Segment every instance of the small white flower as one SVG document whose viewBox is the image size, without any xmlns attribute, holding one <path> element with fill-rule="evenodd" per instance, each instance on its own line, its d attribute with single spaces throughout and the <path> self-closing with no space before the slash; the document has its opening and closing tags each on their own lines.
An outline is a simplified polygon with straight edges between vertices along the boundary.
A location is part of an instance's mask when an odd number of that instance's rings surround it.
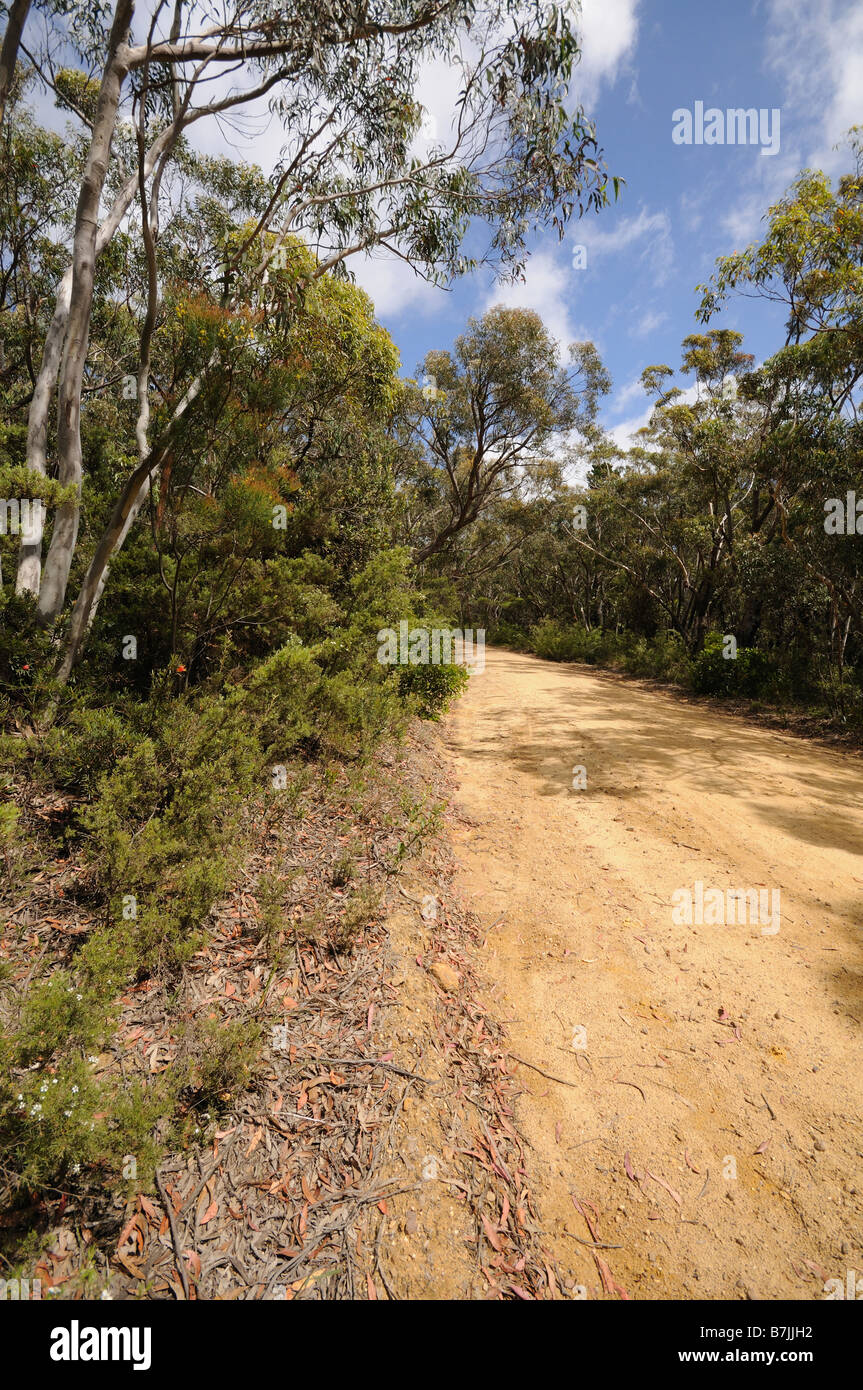
<svg viewBox="0 0 863 1390">
<path fill-rule="evenodd" d="M 71 1088 L 71 1092 L 74 1096 L 74 1094 L 78 1094 L 79 1089 L 77 1085 L 76 1085 Z"/>
<path fill-rule="evenodd" d="M 111 1292 L 107 1289 L 103 1289 L 100 1295 L 100 1301 L 108 1301 L 112 1300 L 112 1296 Z"/>
</svg>

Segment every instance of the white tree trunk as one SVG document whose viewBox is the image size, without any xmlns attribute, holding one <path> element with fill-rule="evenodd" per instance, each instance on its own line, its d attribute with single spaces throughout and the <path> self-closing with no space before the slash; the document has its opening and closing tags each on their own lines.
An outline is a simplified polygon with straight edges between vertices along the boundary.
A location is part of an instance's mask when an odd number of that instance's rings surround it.
<svg viewBox="0 0 863 1390">
<path fill-rule="evenodd" d="M 72 266 L 64 273 L 58 290 L 54 315 L 45 337 L 42 360 L 30 407 L 28 424 L 26 462 L 28 467 L 43 474 L 47 475 L 47 437 L 49 412 L 62 354 L 72 288 Z M 37 538 L 22 538 L 16 583 L 16 593 L 30 593 L 37 597 L 40 591 L 42 542 L 41 535 Z"/>
<path fill-rule="evenodd" d="M 59 370 L 70 308 L 73 268 L 70 264 L 59 283 L 54 314 L 45 338 L 42 360 L 29 410 L 26 467 L 47 474 L 47 439 L 50 410 Z M 129 209 L 138 190 L 139 176 L 135 172 L 126 181 L 118 193 L 110 212 L 100 226 L 96 237 L 95 254 L 97 259 L 112 239 Z M 39 595 L 41 578 L 41 541 L 22 541 L 15 592 Z M 173 127 L 167 127 L 149 149 L 144 172 L 148 178 L 166 151 L 174 146 L 183 112 Z"/>
<path fill-rule="evenodd" d="M 134 0 L 117 0 L 104 70 L 77 209 L 72 266 L 72 286 L 58 390 L 58 467 L 60 484 L 77 488 L 75 498 L 56 509 L 52 539 L 43 573 L 38 606 L 39 619 L 48 624 L 55 622 L 62 608 L 78 533 L 82 468 L 80 428 L 81 391 L 88 346 L 95 268 L 98 215 L 122 89 L 128 69 L 128 47 L 126 42 L 134 9 Z"/>
<path fill-rule="evenodd" d="M 0 129 L 4 121 L 6 104 L 14 73 L 21 37 L 30 7 L 31 0 L 14 0 L 9 9 L 8 21 L 0 54 Z"/>
</svg>

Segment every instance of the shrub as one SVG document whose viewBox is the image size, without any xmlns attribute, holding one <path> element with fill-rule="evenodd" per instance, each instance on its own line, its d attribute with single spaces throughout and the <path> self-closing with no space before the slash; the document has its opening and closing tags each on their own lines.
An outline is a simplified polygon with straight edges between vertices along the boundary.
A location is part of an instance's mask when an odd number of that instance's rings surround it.
<svg viewBox="0 0 863 1390">
<path fill-rule="evenodd" d="M 11 872 L 11 852 L 18 844 L 18 832 L 19 810 L 13 805 L 0 803 L 0 850 L 6 862 L 7 872 Z"/>
<path fill-rule="evenodd" d="M 722 634 L 715 632 L 709 632 L 706 637 L 701 651 L 693 662 L 692 675 L 692 686 L 696 693 L 713 695 L 730 694 L 733 688 L 734 680 L 733 662 L 723 655 L 724 639 Z"/>
<path fill-rule="evenodd" d="M 349 898 L 338 919 L 327 931 L 327 942 L 334 951 L 347 952 L 354 946 L 357 936 L 372 922 L 380 905 L 381 895 L 377 889 L 364 885 Z"/>
<path fill-rule="evenodd" d="M 73 709 L 63 725 L 54 725 L 41 740 L 37 753 L 38 764 L 43 774 L 48 774 L 56 785 L 65 789 L 92 795 L 101 776 L 134 748 L 137 736 L 116 710 L 82 708 Z"/>
<path fill-rule="evenodd" d="M 528 632 L 517 624 L 506 621 L 501 621 L 492 627 L 489 638 L 492 643 L 518 651 L 525 651 L 530 650 L 530 638 Z"/>
<path fill-rule="evenodd" d="M 650 638 L 626 632 L 621 633 L 585 628 L 579 625 L 566 625 L 551 619 L 545 619 L 532 628 L 528 640 L 530 650 L 548 660 L 581 662 L 618 668 L 643 677 L 651 677 L 686 684 L 690 678 L 690 662 L 683 641 L 675 632 L 661 631 Z"/>
<path fill-rule="evenodd" d="M 185 1037 L 188 1070 L 186 1083 L 198 1108 L 210 1106 L 218 1108 L 228 1104 L 247 1087 L 252 1077 L 262 1034 L 262 1024 L 249 1019 L 225 1023 L 210 1018 L 196 1021 Z"/>
<path fill-rule="evenodd" d="M 738 650 L 736 661 L 732 664 L 736 665 L 736 687 L 739 693 L 751 698 L 756 698 L 771 692 L 775 681 L 775 664 L 766 653 L 754 648 L 747 648 Z"/>
<path fill-rule="evenodd" d="M 175 974 L 197 949 L 208 913 L 227 886 L 243 844 L 243 811 L 251 792 L 265 790 L 272 764 L 291 761 L 301 790 L 303 760 L 314 752 L 359 763 L 383 736 L 400 732 L 414 708 L 433 719 L 468 679 L 460 667 L 411 669 L 404 689 L 377 660 L 376 631 L 403 616 L 410 617 L 421 597 L 410 589 L 408 552 L 390 551 L 372 558 L 352 580 L 336 574 L 331 563 L 298 564 L 279 573 L 301 633 L 284 634 L 284 605 L 273 600 L 282 617 L 279 644 L 255 663 L 235 645 L 226 645 L 225 663 L 189 692 L 181 689 L 175 665 L 137 675 L 138 685 L 104 697 L 100 679 L 84 666 L 64 692 L 49 686 L 51 727 L 18 718 L 37 704 L 26 670 L 26 642 L 0 652 L 0 682 L 5 673 L 3 750 L 16 762 L 16 777 L 67 790 L 87 866 L 87 886 L 99 904 L 98 920 L 59 969 L 46 960 L 20 1004 L 4 989 L 5 1032 L 0 1033 L 0 1185 L 3 1196 L 67 1183 L 69 1171 L 99 1172 L 99 1184 L 117 1183 L 125 1154 L 154 1157 L 188 1109 L 223 1103 L 249 1084 L 260 1049 L 258 1024 L 206 1022 L 188 1032 L 177 1062 L 139 1091 L 110 1076 L 97 1085 L 86 1057 L 108 1044 L 120 996 L 130 980 Z M 324 947 L 345 951 L 373 918 L 378 904 L 369 889 L 353 892 L 338 923 L 311 923 Z M 262 884 L 261 933 L 272 951 L 285 925 L 276 885 Z M 19 838 L 14 808 L 0 809 L 0 862 L 10 868 Z M 347 858 L 335 870 L 336 881 L 348 883 L 352 866 Z M 288 788 L 282 807 L 296 807 Z"/>
<path fill-rule="evenodd" d="M 682 684 L 689 684 L 691 665 L 684 643 L 677 633 L 661 631 L 651 638 L 639 637 L 626 652 L 623 661 L 625 669 L 635 675 L 660 679 Z"/>
<path fill-rule="evenodd" d="M 545 619 L 530 630 L 531 649 L 538 655 L 547 659 L 559 661 L 580 661 L 590 664 L 602 664 L 621 652 L 623 642 L 613 634 L 605 634 L 599 629 L 587 629 L 581 626 L 568 626 L 551 619 Z"/>
<path fill-rule="evenodd" d="M 754 699 L 767 693 L 777 684 L 774 664 L 766 653 L 754 648 L 739 648 L 735 658 L 725 657 L 723 653 L 725 640 L 723 635 L 717 632 L 709 632 L 702 649 L 692 664 L 692 686 L 697 693 L 715 695 L 743 695 Z"/>
<path fill-rule="evenodd" d="M 469 678 L 468 672 L 461 665 L 428 663 L 402 667 L 399 673 L 398 684 L 399 695 L 404 698 L 413 697 L 421 718 L 429 720 L 438 720 L 451 703 L 467 685 Z"/>
</svg>

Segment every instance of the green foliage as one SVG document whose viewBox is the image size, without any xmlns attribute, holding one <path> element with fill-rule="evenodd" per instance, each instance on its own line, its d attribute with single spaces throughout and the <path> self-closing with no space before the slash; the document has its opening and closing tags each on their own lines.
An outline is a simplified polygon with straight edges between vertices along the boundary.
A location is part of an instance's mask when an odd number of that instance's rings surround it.
<svg viewBox="0 0 863 1390">
<path fill-rule="evenodd" d="M 8 852 L 9 847 L 15 843 L 19 817 L 18 809 L 13 805 L 0 803 L 0 848 L 4 853 Z"/>
<path fill-rule="evenodd" d="M 488 640 L 494 645 L 498 645 L 518 651 L 526 651 L 531 649 L 529 633 L 517 624 L 501 620 L 492 626 L 488 634 Z"/>
<path fill-rule="evenodd" d="M 98 781 L 126 755 L 132 751 L 137 741 L 136 735 L 117 709 L 103 709 L 81 706 L 72 709 L 64 725 L 52 727 L 38 745 L 37 764 L 41 775 L 48 777 L 59 787 L 91 796 L 95 792 Z"/>
<path fill-rule="evenodd" d="M 647 366 L 641 380 L 654 405 L 640 444 L 624 452 L 609 439 L 588 432 L 579 455 L 589 463 L 585 484 L 576 490 L 547 468 L 539 488 L 496 498 L 468 540 L 459 537 L 436 562 L 436 578 L 455 582 L 459 606 L 517 648 L 527 644 L 550 659 L 606 663 L 713 692 L 800 706 L 838 726 L 863 728 L 863 560 L 859 514 L 847 516 L 863 496 L 860 461 L 863 444 L 863 256 L 860 249 L 863 148 L 859 130 L 850 139 L 855 167 L 833 186 L 824 173 L 807 171 L 768 213 L 763 242 L 720 262 L 699 314 L 704 324 L 734 290 L 787 304 L 787 342 L 757 368 L 735 330 L 711 328 L 683 338 L 680 384 L 671 366 Z M 737 660 L 725 660 L 717 646 L 717 633 L 736 636 Z"/>
<path fill-rule="evenodd" d="M 90 911 L 88 930 L 37 961 L 18 997 L 3 984 L 0 1099 L 3 1196 L 68 1184 L 76 1171 L 111 1186 L 126 1152 L 154 1157 L 173 1117 L 232 1098 L 251 1081 L 259 1038 L 255 1027 L 207 1021 L 185 1036 L 184 1060 L 140 1089 L 93 1081 L 91 1055 L 110 1040 L 123 990 L 148 976 L 175 983 L 198 946 L 209 911 L 228 885 L 243 846 L 243 809 L 267 785 L 273 763 L 342 759 L 359 768 L 383 736 L 399 735 L 415 711 L 434 719 L 468 679 L 458 668 L 413 669 L 397 679 L 376 661 L 379 628 L 420 617 L 429 603 L 415 587 L 412 553 L 396 543 L 405 504 L 402 418 L 411 392 L 398 378 L 399 354 L 365 294 L 348 280 L 344 258 L 385 238 L 433 280 L 449 281 L 473 265 L 460 249 L 469 227 L 490 224 L 489 258 L 518 271 L 532 223 L 563 227 L 574 213 L 606 202 L 605 174 L 592 125 L 565 95 L 578 44 L 564 9 L 539 7 L 514 17 L 507 3 L 483 12 L 482 62 L 464 69 L 463 118 L 471 148 L 419 164 L 413 151 L 423 112 L 414 92 L 418 58 L 463 64 L 463 35 L 475 25 L 473 4 L 413 6 L 356 42 L 336 10 L 250 18 L 264 72 L 273 60 L 305 75 L 299 106 L 292 82 L 271 93 L 289 142 L 322 122 L 340 156 L 325 161 L 305 140 L 291 182 L 304 191 L 293 222 L 297 235 L 276 241 L 268 220 L 279 211 L 271 181 L 255 166 L 199 155 L 181 133 L 147 195 L 164 200 L 156 247 L 156 319 L 143 330 L 151 266 L 134 207 L 99 252 L 87 318 L 86 389 L 79 420 L 83 478 L 65 609 L 46 626 L 36 621 L 35 599 L 14 593 L 20 537 L 0 535 L 0 746 L 20 805 L 52 804 L 38 831 L 11 806 L 0 811 L 0 848 L 9 884 L 35 851 L 70 853 Z M 105 6 L 55 0 L 66 16 L 64 67 L 52 67 L 56 103 L 84 128 L 61 136 L 40 127 L 21 99 L 28 79 L 15 79 L 0 138 L 0 366 L 0 494 L 46 501 L 42 562 L 56 536 L 57 509 L 78 503 L 58 446 L 55 401 L 48 410 L 44 445 L 28 444 L 28 412 L 70 244 L 104 59 Z M 515 410 L 532 410 L 542 438 L 578 413 L 538 318 L 503 318 L 480 330 Z M 137 378 L 143 345 L 149 345 L 148 446 L 158 459 L 139 509 L 82 621 L 83 659 L 69 671 L 61 663 L 72 607 L 139 456 Z M 102 203 L 106 211 L 138 165 L 133 129 L 120 119 L 112 133 Z M 368 887 L 352 893 L 330 948 L 347 950 L 378 911 Z M 171 102 L 163 82 L 152 80 L 140 111 L 146 143 L 165 133 Z M 274 889 L 264 900 L 261 929 L 268 942 L 279 935 L 281 916 Z M 407 807 L 404 852 L 432 817 Z M 214 57 L 235 32 L 207 34 Z M 598 382 L 596 362 L 579 361 Z"/>
<path fill-rule="evenodd" d="M 560 469 L 550 456 L 552 440 L 562 436 L 593 438 L 599 398 L 610 390 L 610 380 L 591 342 L 569 345 L 570 367 L 560 365 L 558 344 L 534 310 L 496 306 L 479 319 L 469 319 L 467 331 L 456 339 L 453 351 L 429 351 L 422 365 L 424 384 L 408 383 L 402 410 L 405 447 L 415 495 L 422 505 L 416 508 L 411 529 L 418 556 L 424 560 L 441 552 L 503 499 L 515 499 L 525 491 L 528 480 L 537 483 L 559 477 Z"/>
<path fill-rule="evenodd" d="M 663 629 L 650 639 L 630 632 L 615 633 L 562 624 L 546 618 L 531 630 L 527 640 L 527 649 L 546 659 L 610 666 L 637 676 L 659 679 L 688 687 L 702 694 L 763 698 L 777 692 L 777 674 L 774 664 L 766 653 L 754 648 L 738 648 L 736 659 L 724 656 L 725 635 L 715 632 L 708 633 L 701 651 L 694 659 L 690 658 L 680 637 Z"/>
<path fill-rule="evenodd" d="M 580 661 L 595 665 L 601 658 L 609 658 L 612 654 L 611 639 L 595 629 L 590 631 L 580 627 L 569 627 L 552 618 L 546 618 L 532 629 L 529 638 L 532 650 L 539 656 L 556 661 Z"/>
<path fill-rule="evenodd" d="M 470 674 L 462 667 L 455 664 L 426 664 L 401 667 L 398 678 L 398 690 L 401 697 L 413 697 L 420 716 L 428 720 L 437 720 L 467 685 Z"/>
<path fill-rule="evenodd" d="M 530 630 L 528 649 L 549 660 L 581 662 L 625 670 L 634 675 L 688 684 L 690 673 L 690 664 L 683 644 L 677 636 L 663 631 L 650 638 L 624 632 L 604 632 L 599 629 L 588 630 L 578 625 L 568 626 L 547 618 Z"/>
<path fill-rule="evenodd" d="M 221 1108 L 233 1101 L 248 1085 L 254 1073 L 263 1030 L 260 1023 L 249 1019 L 225 1023 L 214 1018 L 195 1021 L 183 1040 L 187 1068 L 185 1084 L 194 1097 L 197 1109 Z"/>
<path fill-rule="evenodd" d="M 712 632 L 707 635 L 703 648 L 692 664 L 692 687 L 698 693 L 717 695 L 739 695 L 754 698 L 766 696 L 776 684 L 775 668 L 766 653 L 753 648 L 739 648 L 734 658 L 724 656 L 725 639 L 723 634 Z"/>
</svg>

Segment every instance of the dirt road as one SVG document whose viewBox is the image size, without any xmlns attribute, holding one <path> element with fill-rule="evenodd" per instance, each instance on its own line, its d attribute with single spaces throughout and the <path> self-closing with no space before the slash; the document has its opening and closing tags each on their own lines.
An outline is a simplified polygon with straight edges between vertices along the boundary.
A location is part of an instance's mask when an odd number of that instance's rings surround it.
<svg viewBox="0 0 863 1390">
<path fill-rule="evenodd" d="M 823 1298 L 825 1283 L 858 1271 L 863 1296 L 863 1133 L 862 1128 L 863 762 L 606 673 L 492 650 L 449 720 L 446 735 L 459 778 L 457 837 L 462 889 L 488 930 L 484 959 L 515 1054 L 558 1080 L 521 1065 L 520 1121 L 532 1149 L 546 1235 L 560 1264 L 594 1298 Z M 748 918 L 728 890 L 768 890 L 748 900 Z"/>
</svg>

